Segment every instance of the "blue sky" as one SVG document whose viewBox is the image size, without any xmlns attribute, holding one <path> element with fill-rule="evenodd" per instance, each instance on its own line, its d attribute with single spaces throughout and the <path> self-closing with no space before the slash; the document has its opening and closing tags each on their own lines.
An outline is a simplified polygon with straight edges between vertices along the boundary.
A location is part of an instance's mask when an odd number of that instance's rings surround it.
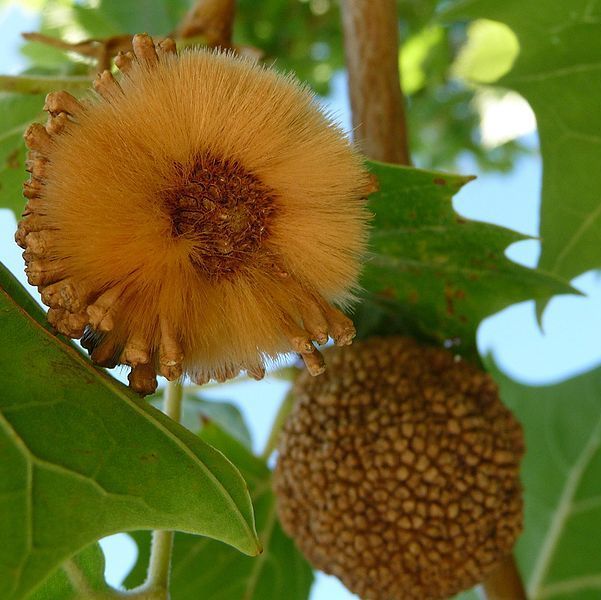
<svg viewBox="0 0 601 600">
<path fill-rule="evenodd" d="M 543 319 L 544 333 L 536 324 L 533 302 L 524 302 L 508 308 L 484 321 L 479 328 L 478 343 L 482 353 L 493 353 L 500 367 L 514 378 L 524 383 L 539 384 L 557 382 L 601 363 L 601 277 L 593 272 L 579 276 L 573 283 L 586 295 L 557 297 L 550 302 Z M 504 225 L 532 236 L 538 235 L 538 214 L 540 202 L 541 163 L 538 156 L 521 158 L 510 175 L 481 174 L 467 158 L 462 165 L 462 172 L 479 175 L 478 179 L 466 186 L 454 200 L 455 207 L 463 216 Z M 262 382 L 247 384 L 238 383 L 209 391 L 211 397 L 234 400 L 247 418 L 254 437 L 255 447 L 259 450 L 265 442 L 276 410 L 287 389 L 287 383 L 267 379 Z M 16 73 L 22 65 L 18 52 L 19 32 L 35 29 L 36 18 L 15 7 L 0 9 L 0 73 Z M 16 222 L 10 211 L 0 209 L 0 258 L 25 284 L 20 249 L 11 241 Z M 133 557 L 133 550 L 122 537 L 115 536 L 104 546 L 109 552 L 108 578 L 117 584 Z M 310 600 L 341 600 L 353 598 L 335 579 L 320 575 Z M 333 96 L 325 101 L 348 130 L 350 119 L 343 75 L 336 75 Z M 535 266 L 540 246 L 537 240 L 529 240 L 512 245 L 507 252 L 509 257 L 528 266 Z M 536 146 L 536 135 L 531 135 L 529 141 Z"/>
</svg>

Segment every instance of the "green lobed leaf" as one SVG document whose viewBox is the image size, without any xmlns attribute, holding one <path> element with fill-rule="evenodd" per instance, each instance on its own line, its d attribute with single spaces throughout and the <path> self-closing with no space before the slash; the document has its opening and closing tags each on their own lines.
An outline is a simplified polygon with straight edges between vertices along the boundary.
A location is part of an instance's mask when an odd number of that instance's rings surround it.
<svg viewBox="0 0 601 600">
<path fill-rule="evenodd" d="M 26 148 L 23 139 L 23 134 L 28 125 L 39 117 L 44 103 L 44 97 L 37 95 L 26 95 L 6 93 L 0 93 L 0 208 L 10 208 L 17 217 L 21 214 L 25 201 L 22 195 L 22 185 L 26 178 L 25 165 Z"/>
<path fill-rule="evenodd" d="M 356 318 L 359 336 L 402 333 L 437 342 L 451 340 L 459 354 L 476 357 L 475 334 L 481 319 L 514 303 L 529 299 L 545 299 L 557 294 L 574 292 L 572 288 L 558 277 L 539 270 L 528 269 L 509 260 L 503 252 L 510 244 L 526 238 L 520 234 L 494 225 L 467 220 L 454 212 L 451 201 L 454 194 L 473 178 L 374 162 L 369 162 L 370 171 L 378 178 L 380 190 L 369 197 L 369 205 L 374 215 L 370 251 L 361 282 L 367 293 Z"/>
<path fill-rule="evenodd" d="M 461 48 L 452 67 L 453 74 L 465 80 L 481 83 L 490 83 L 496 81 L 511 69 L 515 60 L 519 54 L 519 43 L 513 31 L 502 23 L 485 19 L 479 19 L 470 23 L 466 31 L 467 38 L 465 43 Z"/>
<path fill-rule="evenodd" d="M 219 452 L 146 403 L 102 371 L 93 367 L 79 352 L 50 333 L 4 290 L 15 289 L 15 281 L 2 265 L 0 275 L 0 370 L 4 377 L 0 403 L 0 539 L 12 542 L 0 546 L 0 599 L 15 600 L 26 597 L 70 556 L 106 534 L 137 529 L 176 529 L 223 540 L 249 555 L 260 551 L 254 528 L 253 511 L 247 488 L 237 469 Z M 14 296 L 23 299 L 24 290 Z"/>
<path fill-rule="evenodd" d="M 587 270 L 601 268 L 601 171 L 598 166 L 601 147 L 601 45 L 601 4 L 590 0 L 541 0 L 526 2 L 519 0 L 460 0 L 451 4 L 451 9 L 442 15 L 446 21 L 485 18 L 502 22 L 509 26 L 517 36 L 520 46 L 520 53 L 510 73 L 499 81 L 498 85 L 516 90 L 526 98 L 536 115 L 543 162 L 543 177 L 541 219 L 542 251 L 539 266 L 568 280 Z"/>
<path fill-rule="evenodd" d="M 248 483 L 255 508 L 257 527 L 264 551 L 260 557 L 252 559 L 242 556 L 223 544 L 194 536 L 178 533 L 175 537 L 170 592 L 172 600 L 196 600 L 203 598 L 214 600 L 260 600 L 285 598 L 289 600 L 307 600 L 313 580 L 312 569 L 281 529 L 275 508 L 275 499 L 271 489 L 271 472 L 263 461 L 255 457 L 238 441 L 229 435 L 213 421 L 203 427 L 200 435 L 205 441 L 218 448 L 240 469 Z M 148 563 L 150 537 L 147 532 L 138 532 L 132 535 L 138 545 L 139 551 L 138 561 L 125 582 L 126 587 L 133 588 L 143 581 Z"/>
<path fill-rule="evenodd" d="M 516 554 L 527 583 L 529 600 L 586 600 L 601 597 L 601 456 L 601 367 L 574 378 L 554 385 L 533 387 L 520 384 L 499 372 L 492 363 L 490 369 L 499 384 L 502 398 L 524 426 L 527 451 L 522 466 L 525 502 L 525 529 L 517 545 Z"/>
<path fill-rule="evenodd" d="M 99 543 L 94 543 L 69 560 L 71 564 L 67 569 L 77 569 L 85 579 L 88 588 L 91 592 L 102 593 L 110 593 L 110 589 L 104 580 L 105 558 Z M 27 600 L 81 600 L 81 595 L 72 584 L 64 565 L 40 586 Z"/>
</svg>

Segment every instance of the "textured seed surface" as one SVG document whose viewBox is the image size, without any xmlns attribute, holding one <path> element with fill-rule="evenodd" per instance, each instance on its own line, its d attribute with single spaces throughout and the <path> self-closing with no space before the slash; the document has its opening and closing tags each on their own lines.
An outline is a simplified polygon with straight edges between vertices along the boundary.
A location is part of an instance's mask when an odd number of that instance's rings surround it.
<svg viewBox="0 0 601 600">
<path fill-rule="evenodd" d="M 175 180 L 181 180 L 180 185 L 173 185 L 163 193 L 163 201 L 172 221 L 172 236 L 177 237 L 188 237 L 193 243 L 190 259 L 197 269 L 213 280 L 237 273 L 246 261 L 261 259 L 257 254 L 262 242 L 268 235 L 268 225 L 274 211 L 275 202 L 272 191 L 267 188 L 253 175 L 244 170 L 238 163 L 219 160 L 206 154 L 198 156 L 192 168 L 186 170 L 183 165 L 175 165 Z"/>
<path fill-rule="evenodd" d="M 522 500 L 518 465 L 524 450 L 521 426 L 499 400 L 496 384 L 486 374 L 441 349 L 421 347 L 405 338 L 375 339 L 325 353 L 328 370 L 319 380 L 302 373 L 295 387 L 297 403 L 281 437 L 275 483 L 281 524 L 314 566 L 341 579 L 348 588 L 365 600 L 422 600 L 447 598 L 479 582 L 510 551 L 522 527 Z"/>
</svg>

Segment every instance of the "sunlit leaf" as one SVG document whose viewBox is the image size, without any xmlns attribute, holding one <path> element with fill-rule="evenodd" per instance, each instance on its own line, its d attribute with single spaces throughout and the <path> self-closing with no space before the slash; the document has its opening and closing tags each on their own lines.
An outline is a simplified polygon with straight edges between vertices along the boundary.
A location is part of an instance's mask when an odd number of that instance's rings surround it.
<svg viewBox="0 0 601 600">
<path fill-rule="evenodd" d="M 433 47 L 441 43 L 444 38 L 444 30 L 439 26 L 424 28 L 404 42 L 400 50 L 400 59 L 401 81 L 404 93 L 409 95 L 413 94 L 422 88 L 426 82 L 426 73 L 424 69 L 424 63 Z"/>
<path fill-rule="evenodd" d="M 542 252 L 539 265 L 547 271 L 569 280 L 583 272 L 601 267 L 601 172 L 598 158 L 601 151 L 601 49 L 601 4 L 588 0 L 540 0 L 533 2 L 518 0 L 457 0 L 443 17 L 448 21 L 485 18 L 502 22 L 513 30 L 519 41 L 520 52 L 512 70 L 497 84 L 516 90 L 528 100 L 536 115 L 543 159 L 543 181 L 541 219 Z"/>
<path fill-rule="evenodd" d="M 458 54 L 452 68 L 453 74 L 471 81 L 483 83 L 488 83 L 496 81 L 510 70 L 519 52 L 519 43 L 513 31 L 504 24 L 486 19 L 480 19 L 471 23 L 467 30 L 467 40 Z"/>
</svg>

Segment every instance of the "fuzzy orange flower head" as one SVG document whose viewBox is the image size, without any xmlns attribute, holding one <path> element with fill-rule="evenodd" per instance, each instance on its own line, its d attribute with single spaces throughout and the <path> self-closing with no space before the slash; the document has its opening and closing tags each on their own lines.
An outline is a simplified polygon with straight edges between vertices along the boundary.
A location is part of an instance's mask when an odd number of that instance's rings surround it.
<svg viewBox="0 0 601 600">
<path fill-rule="evenodd" d="M 172 381 L 185 373 L 198 383 L 231 378 L 244 369 L 255 378 L 263 377 L 265 360 L 293 350 L 301 354 L 311 374 L 323 372 L 324 362 L 313 342 L 324 344 L 330 335 L 338 345 L 348 345 L 356 334 L 352 322 L 334 306 L 347 307 L 352 300 L 367 236 L 368 215 L 363 201 L 370 183 L 360 158 L 340 131 L 318 107 L 312 94 L 295 80 L 226 53 L 196 50 L 177 53 L 173 40 L 164 40 L 156 46 L 148 35 L 133 36 L 133 53 L 122 54 L 115 60 L 122 74 L 115 78 L 107 70 L 94 81 L 95 95 L 79 101 L 66 92 L 50 93 L 46 100 L 47 125 L 33 124 L 25 134 L 31 176 L 23 191 L 29 200 L 15 238 L 23 248 L 29 282 L 40 290 L 43 302 L 49 306 L 48 319 L 60 333 L 81 339 L 96 364 L 109 367 L 122 363 L 131 366 L 130 387 L 143 394 L 154 392 L 157 372 Z"/>
</svg>

